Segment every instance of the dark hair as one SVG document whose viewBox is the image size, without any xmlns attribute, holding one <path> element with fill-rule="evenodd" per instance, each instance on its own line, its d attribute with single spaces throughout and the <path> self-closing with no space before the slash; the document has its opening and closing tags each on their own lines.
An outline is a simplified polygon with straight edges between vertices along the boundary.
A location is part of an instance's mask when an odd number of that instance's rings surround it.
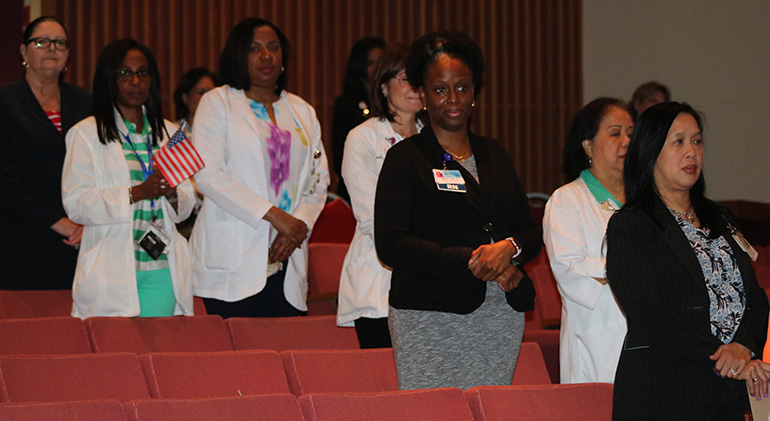
<svg viewBox="0 0 770 421">
<path fill-rule="evenodd" d="M 152 132 L 152 145 L 157 145 L 166 130 L 163 117 L 161 103 L 160 76 L 156 60 L 149 48 L 133 39 L 121 39 L 106 45 L 102 50 L 96 64 L 92 88 L 92 113 L 96 119 L 98 136 L 101 143 L 106 144 L 112 141 L 121 142 L 113 111 L 116 107 L 118 90 L 116 73 L 129 51 L 134 50 L 140 51 L 147 59 L 150 75 L 150 96 L 144 104 Z"/>
<path fill-rule="evenodd" d="M 59 24 L 63 29 L 68 38 L 69 37 L 68 32 L 65 26 L 56 18 L 52 16 L 42 16 L 37 18 L 28 24 L 23 34 L 23 44 L 25 45 L 29 43 L 36 28 L 40 23 L 51 21 Z"/>
<path fill-rule="evenodd" d="M 582 142 L 587 139 L 592 139 L 597 135 L 600 124 L 602 120 L 612 107 L 616 107 L 627 111 L 625 104 L 618 99 L 605 97 L 600 97 L 586 104 L 576 115 L 567 133 L 563 159 L 564 170 L 569 180 L 577 178 L 582 171 L 590 167 L 590 163 L 583 147 Z"/>
<path fill-rule="evenodd" d="M 412 44 L 410 54 L 407 60 L 406 68 L 407 78 L 416 89 L 424 86 L 424 76 L 427 69 L 441 54 L 446 54 L 453 58 L 461 60 L 468 66 L 471 71 L 476 94 L 479 92 L 483 73 L 485 68 L 483 53 L 479 46 L 466 33 L 455 31 L 448 31 L 444 32 L 436 32 L 425 35 Z"/>
<path fill-rule="evenodd" d="M 374 71 L 374 77 L 370 89 L 370 100 L 372 112 L 371 116 L 376 117 L 383 117 L 390 121 L 394 121 L 395 116 L 390 109 L 388 101 L 383 92 L 382 85 L 387 83 L 405 68 L 406 60 L 410 51 L 409 46 L 401 43 L 387 45 L 383 51 Z"/>
<path fill-rule="evenodd" d="M 627 153 L 624 169 L 624 176 L 626 203 L 623 208 L 639 208 L 651 212 L 656 201 L 660 199 L 654 179 L 654 169 L 662 149 L 666 141 L 669 130 L 675 119 L 683 113 L 691 115 L 695 120 L 702 134 L 703 131 L 703 119 L 700 113 L 686 103 L 666 102 L 649 107 L 637 120 Z M 711 230 L 709 237 L 714 238 L 721 236 L 727 226 L 720 216 L 721 212 L 715 204 L 705 198 L 705 179 L 702 170 L 700 176 L 689 192 L 691 203 L 703 226 Z"/>
<path fill-rule="evenodd" d="M 269 26 L 276 34 L 281 47 L 283 70 L 276 83 L 275 93 L 279 95 L 286 88 L 287 80 L 288 58 L 290 50 L 290 44 L 288 39 L 282 31 L 272 23 L 266 20 L 258 18 L 246 18 L 234 26 L 229 35 L 225 45 L 220 55 L 218 72 L 221 82 L 234 88 L 246 91 L 251 87 L 251 82 L 248 69 L 248 59 L 251 52 L 250 48 L 254 38 L 254 29 L 264 26 Z"/>
<path fill-rule="evenodd" d="M 653 97 L 656 93 L 662 93 L 664 97 L 664 102 L 669 102 L 671 99 L 670 91 L 666 86 L 654 81 L 650 81 L 637 87 L 632 96 L 631 101 L 628 106 L 632 118 L 634 121 L 638 117 L 635 105 L 637 103 Z"/>
<path fill-rule="evenodd" d="M 365 37 L 355 42 L 348 57 L 343 83 L 343 92 L 348 94 L 365 95 L 367 87 L 367 77 L 368 57 L 370 52 L 376 48 L 384 49 L 386 45 L 385 41 L 381 38 L 377 37 Z"/>
<path fill-rule="evenodd" d="M 218 78 L 210 71 L 207 68 L 199 67 L 190 70 L 183 75 L 173 94 L 173 98 L 175 106 L 175 120 L 188 119 L 190 111 L 184 100 L 184 95 L 189 94 L 193 87 L 199 83 L 199 81 L 205 77 L 209 77 L 216 87 Z"/>
</svg>

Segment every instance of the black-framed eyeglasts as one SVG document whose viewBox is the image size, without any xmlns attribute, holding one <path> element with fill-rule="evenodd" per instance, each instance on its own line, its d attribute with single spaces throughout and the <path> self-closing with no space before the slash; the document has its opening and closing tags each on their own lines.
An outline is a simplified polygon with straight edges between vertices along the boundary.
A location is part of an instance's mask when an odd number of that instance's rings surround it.
<svg viewBox="0 0 770 421">
<path fill-rule="evenodd" d="M 27 42 L 33 42 L 36 49 L 48 49 L 53 42 L 56 50 L 63 52 L 69 51 L 70 45 L 69 41 L 65 39 L 56 39 L 54 40 L 47 38 L 40 37 L 31 39 Z"/>
<path fill-rule="evenodd" d="M 117 69 L 116 72 L 116 77 L 118 81 L 124 81 L 122 82 L 133 80 L 135 75 L 141 80 L 148 80 L 150 77 L 150 70 L 146 69 L 139 70 L 135 72 L 129 69 Z"/>
</svg>

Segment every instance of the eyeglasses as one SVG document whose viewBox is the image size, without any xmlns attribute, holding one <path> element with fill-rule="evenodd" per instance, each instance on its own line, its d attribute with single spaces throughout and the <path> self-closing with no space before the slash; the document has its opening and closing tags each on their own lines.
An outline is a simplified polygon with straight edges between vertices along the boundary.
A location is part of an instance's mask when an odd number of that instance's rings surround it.
<svg viewBox="0 0 770 421">
<path fill-rule="evenodd" d="M 34 38 L 29 40 L 27 43 L 34 42 L 36 49 L 48 49 L 53 42 L 56 50 L 61 52 L 65 52 L 69 50 L 70 46 L 69 41 L 65 39 L 60 39 L 52 40 L 48 38 Z"/>
<path fill-rule="evenodd" d="M 393 79 L 395 79 L 401 87 L 405 87 L 410 86 L 410 84 L 406 76 L 405 75 L 401 76 L 402 75 L 398 75 L 393 77 Z"/>
<path fill-rule="evenodd" d="M 133 80 L 135 74 L 140 80 L 144 81 L 149 79 L 151 74 L 150 75 L 150 70 L 146 69 L 139 70 L 135 72 L 131 70 L 127 69 L 119 69 L 115 71 L 116 77 L 118 81 L 124 82 Z"/>
</svg>

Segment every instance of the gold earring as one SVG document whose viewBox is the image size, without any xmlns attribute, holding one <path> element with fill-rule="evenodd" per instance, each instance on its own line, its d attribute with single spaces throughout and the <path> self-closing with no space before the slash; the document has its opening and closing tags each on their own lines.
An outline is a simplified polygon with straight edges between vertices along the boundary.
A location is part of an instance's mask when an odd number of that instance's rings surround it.
<svg viewBox="0 0 770 421">
<path fill-rule="evenodd" d="M 472 107 L 475 107 L 476 104 L 475 99 L 474 99 L 472 103 Z"/>
<path fill-rule="evenodd" d="M 426 105 L 423 106 L 423 111 L 427 111 L 427 109 L 428 109 Z"/>
<path fill-rule="evenodd" d="M 22 61 L 22 65 L 23 67 L 28 68 L 29 66 L 29 65 L 26 61 Z"/>
</svg>

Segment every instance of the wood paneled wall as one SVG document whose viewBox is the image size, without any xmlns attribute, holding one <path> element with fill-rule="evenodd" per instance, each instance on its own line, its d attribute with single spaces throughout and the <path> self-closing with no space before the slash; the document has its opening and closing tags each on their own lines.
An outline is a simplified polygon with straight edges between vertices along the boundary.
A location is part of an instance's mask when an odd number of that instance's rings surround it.
<svg viewBox="0 0 770 421">
<path fill-rule="evenodd" d="M 216 70 L 219 53 L 232 26 L 245 17 L 256 16 L 270 20 L 284 31 L 292 44 L 288 73 L 290 90 L 314 105 L 322 125 L 328 153 L 334 97 L 339 96 L 348 52 L 354 41 L 364 36 L 381 36 L 387 41 L 410 42 L 430 31 L 453 29 L 467 32 L 483 48 L 487 66 L 472 122 L 473 131 L 498 139 L 503 143 L 514 161 L 527 191 L 549 192 L 565 182 L 561 169 L 561 152 L 564 136 L 572 117 L 582 104 L 581 22 L 582 6 L 579 0 L 296 0 L 45 0 L 45 11 L 59 17 L 68 28 L 73 46 L 66 80 L 90 89 L 95 63 L 101 48 L 108 42 L 125 37 L 132 37 L 149 46 L 157 56 L 160 67 L 166 116 L 173 116 L 172 92 L 180 76 L 191 67 L 204 66 Z"/>
</svg>

